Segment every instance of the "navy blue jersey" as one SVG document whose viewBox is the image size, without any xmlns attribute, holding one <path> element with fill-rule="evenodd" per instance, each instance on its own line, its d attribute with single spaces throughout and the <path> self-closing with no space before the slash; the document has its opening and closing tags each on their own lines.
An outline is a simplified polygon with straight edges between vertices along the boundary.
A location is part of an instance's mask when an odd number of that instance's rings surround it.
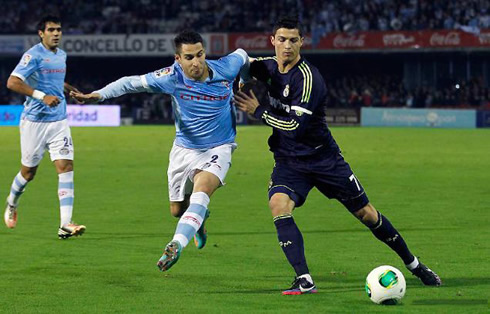
<svg viewBox="0 0 490 314">
<path fill-rule="evenodd" d="M 269 140 L 269 146 L 275 157 L 302 156 L 313 155 L 320 151 L 336 153 L 340 151 L 327 126 L 325 109 L 327 92 L 324 80 L 317 68 L 313 66 L 303 58 L 291 69 L 286 73 L 279 72 L 276 56 L 275 57 L 258 58 L 250 64 L 250 75 L 266 84 L 269 92 L 269 105 L 262 104 L 256 109 L 254 116 L 273 128 L 273 132 Z"/>
</svg>

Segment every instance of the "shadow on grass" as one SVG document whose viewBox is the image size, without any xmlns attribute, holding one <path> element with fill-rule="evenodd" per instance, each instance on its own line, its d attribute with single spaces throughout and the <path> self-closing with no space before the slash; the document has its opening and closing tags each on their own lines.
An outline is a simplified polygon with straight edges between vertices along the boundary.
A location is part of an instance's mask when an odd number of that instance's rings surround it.
<svg viewBox="0 0 490 314">
<path fill-rule="evenodd" d="M 480 305 L 487 305 L 488 301 L 484 299 L 430 299 L 426 300 L 414 300 L 411 305 L 425 305 L 423 306 L 432 305 L 447 305 L 458 306 L 465 305 L 463 306 Z"/>
<path fill-rule="evenodd" d="M 486 286 L 490 285 L 490 277 L 456 278 L 447 278 L 441 277 L 443 283 L 441 287 L 437 287 L 437 289 L 460 287 L 481 286 Z M 420 281 L 415 278 L 407 278 L 406 282 L 408 286 L 420 286 Z"/>
</svg>

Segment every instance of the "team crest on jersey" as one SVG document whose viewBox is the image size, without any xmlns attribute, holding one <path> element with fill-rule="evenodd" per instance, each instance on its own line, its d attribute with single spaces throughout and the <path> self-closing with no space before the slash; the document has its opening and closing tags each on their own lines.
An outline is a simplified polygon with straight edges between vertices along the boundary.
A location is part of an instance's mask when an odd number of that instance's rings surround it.
<svg viewBox="0 0 490 314">
<path fill-rule="evenodd" d="M 228 90 L 230 87 L 229 82 L 225 81 L 222 81 L 222 83 Z"/>
<path fill-rule="evenodd" d="M 289 93 L 289 84 L 287 84 L 283 92 L 283 96 L 286 97 L 288 97 Z"/>
<path fill-rule="evenodd" d="M 168 74 L 172 73 L 172 68 L 170 67 L 166 67 L 168 68 L 165 68 L 155 71 L 155 75 L 157 78 L 168 75 Z"/>
<path fill-rule="evenodd" d="M 68 148 L 64 148 L 60 149 L 59 153 L 62 155 L 68 155 L 69 153 L 69 152 Z"/>
<path fill-rule="evenodd" d="M 296 115 L 299 117 L 304 114 L 303 113 L 302 111 L 301 111 L 295 110 Z"/>
<path fill-rule="evenodd" d="M 27 66 L 31 60 L 32 58 L 33 57 L 29 54 L 24 54 L 23 59 L 22 57 L 21 63 L 23 66 Z"/>
</svg>

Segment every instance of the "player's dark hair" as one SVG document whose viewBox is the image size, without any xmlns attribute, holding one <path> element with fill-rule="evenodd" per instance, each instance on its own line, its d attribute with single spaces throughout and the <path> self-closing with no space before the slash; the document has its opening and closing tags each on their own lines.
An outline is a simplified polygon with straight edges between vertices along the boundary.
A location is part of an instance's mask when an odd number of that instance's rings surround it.
<svg viewBox="0 0 490 314">
<path fill-rule="evenodd" d="M 200 43 L 204 45 L 203 39 L 200 34 L 194 31 L 186 30 L 185 30 L 180 33 L 174 38 L 174 44 L 176 53 L 179 54 L 181 50 L 183 44 L 195 44 Z"/>
<path fill-rule="evenodd" d="M 282 28 L 291 29 L 297 29 L 299 33 L 300 37 L 303 37 L 303 33 L 302 26 L 297 16 L 284 16 L 279 18 L 276 22 L 273 27 L 273 35 L 275 35 L 278 29 Z"/>
<path fill-rule="evenodd" d="M 61 19 L 56 15 L 46 15 L 41 18 L 37 25 L 37 30 L 44 31 L 47 23 L 50 22 L 57 24 L 61 24 Z"/>
</svg>

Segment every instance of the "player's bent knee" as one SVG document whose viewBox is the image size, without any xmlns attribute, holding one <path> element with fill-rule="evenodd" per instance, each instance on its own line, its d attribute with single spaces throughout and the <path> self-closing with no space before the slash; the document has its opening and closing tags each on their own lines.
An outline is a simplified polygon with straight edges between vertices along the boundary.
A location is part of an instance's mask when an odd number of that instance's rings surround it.
<svg viewBox="0 0 490 314">
<path fill-rule="evenodd" d="M 291 213 L 294 208 L 294 203 L 287 195 L 279 194 L 274 194 L 269 201 L 269 207 L 271 211 L 271 212 L 274 217 L 280 215 L 287 214 Z"/>
</svg>

